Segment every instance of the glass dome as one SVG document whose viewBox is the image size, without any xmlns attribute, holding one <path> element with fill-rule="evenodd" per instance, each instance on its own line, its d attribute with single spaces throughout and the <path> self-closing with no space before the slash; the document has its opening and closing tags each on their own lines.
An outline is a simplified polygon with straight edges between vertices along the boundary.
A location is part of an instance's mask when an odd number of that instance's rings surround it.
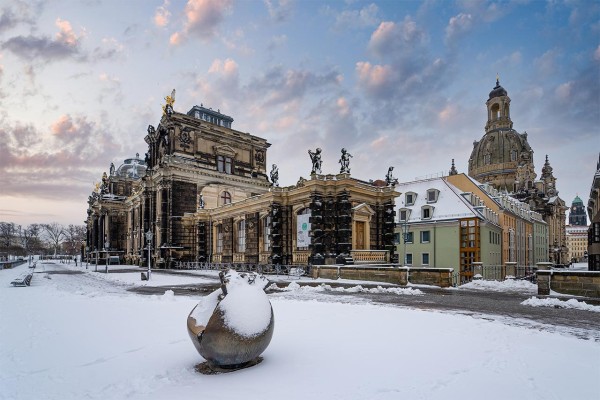
<svg viewBox="0 0 600 400">
<path fill-rule="evenodd" d="M 144 160 L 139 158 L 139 152 L 134 158 L 125 159 L 123 164 L 118 168 L 115 174 L 117 176 L 123 178 L 138 179 L 146 175 L 146 170 L 147 166 Z"/>
</svg>

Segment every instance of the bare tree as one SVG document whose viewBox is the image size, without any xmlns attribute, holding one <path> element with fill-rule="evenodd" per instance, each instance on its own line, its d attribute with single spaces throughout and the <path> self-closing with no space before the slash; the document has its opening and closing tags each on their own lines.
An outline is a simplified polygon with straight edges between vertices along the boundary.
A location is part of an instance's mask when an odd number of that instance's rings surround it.
<svg viewBox="0 0 600 400">
<path fill-rule="evenodd" d="M 39 224 L 30 224 L 29 226 L 21 231 L 21 243 L 27 254 L 32 254 L 41 251 L 43 248 L 43 244 L 40 237 L 41 233 L 41 228 Z"/>
<path fill-rule="evenodd" d="M 54 254 L 56 255 L 65 239 L 66 238 L 64 226 L 61 225 L 55 222 L 48 224 L 42 224 L 41 226 L 44 233 L 49 244 L 54 250 Z"/>
<path fill-rule="evenodd" d="M 83 225 L 75 225 L 71 224 L 64 230 L 65 238 L 64 245 L 70 254 L 76 254 L 81 245 L 81 241 L 85 240 L 86 232 L 86 227 Z"/>
<path fill-rule="evenodd" d="M 2 256 L 6 257 L 10 254 L 22 254 L 22 249 L 19 245 L 18 241 L 19 237 L 20 226 L 13 223 L 5 222 L 0 222 L 0 249 L 2 249 Z"/>
</svg>

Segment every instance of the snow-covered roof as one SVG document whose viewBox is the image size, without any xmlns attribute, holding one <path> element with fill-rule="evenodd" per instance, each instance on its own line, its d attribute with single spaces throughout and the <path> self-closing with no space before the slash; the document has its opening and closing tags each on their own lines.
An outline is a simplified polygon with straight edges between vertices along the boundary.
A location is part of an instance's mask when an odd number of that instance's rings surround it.
<svg viewBox="0 0 600 400">
<path fill-rule="evenodd" d="M 477 217 L 486 218 L 461 195 L 461 191 L 450 184 L 442 178 L 433 178 L 425 180 L 401 183 L 396 187 L 402 194 L 398 203 L 400 210 L 405 209 L 410 210 L 410 214 L 408 218 L 408 222 L 426 222 L 452 220 L 462 218 Z M 432 190 L 437 191 L 437 197 L 435 201 L 428 201 L 428 191 Z M 430 218 L 422 218 L 422 208 L 430 208 Z M 413 195 L 414 203 L 407 204 L 407 195 Z"/>
</svg>

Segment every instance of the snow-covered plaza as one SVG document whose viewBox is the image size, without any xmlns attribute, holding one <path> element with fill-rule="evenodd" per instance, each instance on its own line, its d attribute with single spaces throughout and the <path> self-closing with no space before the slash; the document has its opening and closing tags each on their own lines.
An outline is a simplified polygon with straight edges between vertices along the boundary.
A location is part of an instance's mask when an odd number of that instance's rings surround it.
<svg viewBox="0 0 600 400">
<path fill-rule="evenodd" d="M 294 281 L 290 286 L 269 295 L 275 315 L 275 333 L 261 363 L 253 367 L 225 374 L 205 375 L 196 372 L 195 366 L 204 361 L 192 345 L 186 330 L 186 318 L 201 296 L 178 296 L 168 289 L 159 295 L 145 295 L 126 290 L 139 285 L 186 285 L 217 282 L 217 277 L 153 273 L 150 282 L 141 282 L 139 272 L 104 273 L 60 263 L 38 262 L 30 287 L 11 287 L 10 281 L 28 271 L 27 264 L 0 273 L 0 399 L 374 399 L 596 399 L 600 398 L 600 344 L 597 335 L 584 340 L 568 331 L 539 329 L 539 325 L 462 314 L 379 305 L 351 296 L 324 296 L 322 287 L 307 290 Z M 395 296 L 429 296 L 417 288 L 383 288 Z M 599 306 L 585 306 L 584 310 L 596 319 Z M 521 307 L 538 305 L 535 299 Z"/>
</svg>

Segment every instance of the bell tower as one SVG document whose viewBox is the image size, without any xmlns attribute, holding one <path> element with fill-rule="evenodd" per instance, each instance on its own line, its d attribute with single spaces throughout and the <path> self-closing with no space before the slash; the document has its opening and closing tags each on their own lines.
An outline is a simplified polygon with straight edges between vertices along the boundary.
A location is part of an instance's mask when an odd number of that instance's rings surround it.
<svg viewBox="0 0 600 400">
<path fill-rule="evenodd" d="M 489 98 L 486 103 L 488 114 L 488 119 L 485 128 L 486 133 L 496 130 L 510 130 L 513 126 L 510 116 L 510 99 L 508 96 L 507 92 L 499 83 L 499 78 L 497 75 L 496 85 L 490 93 Z"/>
</svg>

